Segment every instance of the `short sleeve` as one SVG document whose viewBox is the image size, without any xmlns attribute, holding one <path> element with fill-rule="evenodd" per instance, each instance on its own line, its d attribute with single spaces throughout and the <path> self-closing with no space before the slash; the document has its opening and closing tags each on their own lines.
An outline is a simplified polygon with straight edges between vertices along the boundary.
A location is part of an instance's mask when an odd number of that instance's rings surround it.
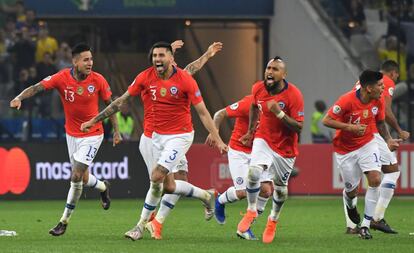
<svg viewBox="0 0 414 253">
<path fill-rule="evenodd" d="M 248 115 L 252 101 L 253 101 L 252 96 L 247 96 L 245 97 L 239 101 L 230 105 L 225 108 L 227 113 L 228 117 L 233 118 L 245 116 L 246 114 Z"/>
<path fill-rule="evenodd" d="M 203 99 L 201 95 L 201 93 L 198 86 L 196 82 L 193 78 L 190 77 L 185 79 L 186 85 L 188 88 L 188 94 L 187 94 L 192 104 L 195 105 L 203 101 Z"/>
<path fill-rule="evenodd" d="M 385 100 L 383 96 L 382 96 L 378 103 L 378 112 L 376 116 L 376 121 L 381 121 L 385 120 Z"/>
<path fill-rule="evenodd" d="M 99 80 L 100 88 L 100 97 L 105 101 L 106 101 L 110 99 L 112 94 L 111 89 L 108 83 L 104 77 L 102 75 Z"/>
<path fill-rule="evenodd" d="M 46 90 L 52 89 L 57 87 L 58 86 L 61 79 L 61 72 L 60 72 L 50 76 L 46 77 L 41 81 L 40 82 Z"/>
<path fill-rule="evenodd" d="M 299 122 L 303 122 L 304 120 L 304 101 L 302 93 L 298 90 L 296 90 L 295 94 L 292 100 L 294 102 L 290 104 L 290 114 L 289 116 Z"/>
<path fill-rule="evenodd" d="M 348 110 L 348 106 L 346 106 L 350 103 L 346 101 L 346 97 L 342 96 L 344 97 L 340 97 L 328 111 L 327 114 L 333 119 L 338 120 L 343 118 L 343 116 L 346 112 Z"/>
<path fill-rule="evenodd" d="M 140 94 L 143 89 L 143 84 L 145 80 L 145 76 L 144 72 L 141 72 L 141 73 L 137 75 L 133 82 L 132 82 L 128 88 L 128 92 L 131 96 L 135 96 L 140 95 Z"/>
</svg>

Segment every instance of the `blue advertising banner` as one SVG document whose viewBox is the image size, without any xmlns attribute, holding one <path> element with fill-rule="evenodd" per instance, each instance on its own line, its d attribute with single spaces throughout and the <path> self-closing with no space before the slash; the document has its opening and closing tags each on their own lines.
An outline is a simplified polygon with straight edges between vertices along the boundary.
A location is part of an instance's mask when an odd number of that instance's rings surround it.
<svg viewBox="0 0 414 253">
<path fill-rule="evenodd" d="M 158 17 L 165 18 L 248 18 L 267 18 L 273 16 L 273 0 L 58 0 L 25 0 L 25 4 L 29 8 L 36 10 L 38 16 L 43 17 L 67 17 L 71 18 L 84 17 L 96 18 L 103 17 L 125 17 L 148 18 Z"/>
</svg>

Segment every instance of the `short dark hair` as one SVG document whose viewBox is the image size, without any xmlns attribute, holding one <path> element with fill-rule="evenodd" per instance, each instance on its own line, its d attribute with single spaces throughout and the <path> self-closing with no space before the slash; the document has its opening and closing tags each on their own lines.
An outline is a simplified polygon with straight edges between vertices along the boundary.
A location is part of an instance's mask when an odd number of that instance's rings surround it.
<svg viewBox="0 0 414 253">
<path fill-rule="evenodd" d="M 156 48 L 166 48 L 167 51 L 171 52 L 172 55 L 173 51 L 173 50 L 170 43 L 163 41 L 158 41 L 160 42 L 156 42 L 151 48 L 148 55 L 148 59 L 150 64 L 152 64 L 152 58 L 153 50 Z"/>
<path fill-rule="evenodd" d="M 397 71 L 398 73 L 399 69 L 399 64 L 393 60 L 388 60 L 384 61 L 381 65 L 381 70 L 385 72 Z"/>
<path fill-rule="evenodd" d="M 317 100 L 314 105 L 315 105 L 316 110 L 320 112 L 324 112 L 326 110 L 326 106 L 325 102 L 321 100 Z"/>
<path fill-rule="evenodd" d="M 383 78 L 383 74 L 381 72 L 369 70 L 364 70 L 359 77 L 359 81 L 362 87 L 367 87 L 368 85 L 372 85 L 377 83 L 377 82 Z"/>
<path fill-rule="evenodd" d="M 74 56 L 78 55 L 83 52 L 87 51 L 91 51 L 91 47 L 88 44 L 84 43 L 79 43 L 75 45 L 72 49 L 72 57 L 76 57 Z"/>
</svg>

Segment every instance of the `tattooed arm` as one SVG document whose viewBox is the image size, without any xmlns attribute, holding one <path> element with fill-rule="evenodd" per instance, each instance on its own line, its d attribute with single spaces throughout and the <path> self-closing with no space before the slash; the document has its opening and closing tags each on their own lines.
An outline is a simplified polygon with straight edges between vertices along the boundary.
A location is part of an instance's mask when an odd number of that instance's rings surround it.
<svg viewBox="0 0 414 253">
<path fill-rule="evenodd" d="M 44 91 L 45 90 L 44 86 L 40 83 L 38 83 L 29 87 L 24 90 L 10 102 L 10 107 L 14 108 L 14 107 L 18 109 L 19 110 L 21 106 L 21 101 L 27 98 L 29 98 L 40 92 Z"/>
<path fill-rule="evenodd" d="M 206 52 L 199 58 L 186 66 L 184 70 L 188 72 L 191 75 L 193 75 L 201 69 L 207 61 L 211 58 L 218 52 L 222 50 L 223 44 L 224 43 L 218 42 L 214 42 L 214 43 L 210 45 Z"/>
<path fill-rule="evenodd" d="M 117 145 L 118 144 L 122 141 L 122 137 L 119 131 L 119 127 L 117 119 L 116 114 L 111 114 L 113 115 L 109 116 L 113 129 L 113 146 Z M 109 100 L 104 101 L 107 106 L 108 106 L 113 102 L 112 98 L 108 99 Z"/>
<path fill-rule="evenodd" d="M 123 94 L 123 95 L 112 102 L 102 111 L 96 116 L 90 120 L 81 124 L 81 131 L 86 132 L 88 132 L 90 128 L 98 122 L 103 120 L 108 117 L 109 117 L 119 111 L 122 104 L 126 102 L 130 96 L 129 92 L 128 91 Z"/>
</svg>

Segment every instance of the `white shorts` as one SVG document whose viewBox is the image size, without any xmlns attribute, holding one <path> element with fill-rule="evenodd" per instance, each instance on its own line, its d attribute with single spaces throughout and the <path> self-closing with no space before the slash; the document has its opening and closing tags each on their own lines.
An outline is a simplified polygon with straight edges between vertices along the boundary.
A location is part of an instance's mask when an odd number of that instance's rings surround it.
<svg viewBox="0 0 414 253">
<path fill-rule="evenodd" d="M 139 148 L 141 154 L 145 163 L 147 168 L 148 174 L 150 177 L 153 167 L 154 169 L 155 163 L 153 155 L 153 147 L 152 138 L 147 137 L 146 135 L 142 134 L 140 139 Z M 180 171 L 183 171 L 188 172 L 188 162 L 185 156 L 184 157 L 172 170 L 173 173 Z"/>
<path fill-rule="evenodd" d="M 385 141 L 379 133 L 375 133 L 377 134 L 374 134 L 375 139 L 377 142 L 380 154 L 380 160 L 383 166 L 384 165 L 392 165 L 397 164 L 398 161 L 397 160 L 396 153 L 389 150 L 387 143 Z"/>
<path fill-rule="evenodd" d="M 369 142 L 362 147 L 349 153 L 342 155 L 335 152 L 335 156 L 337 163 L 339 169 L 340 169 L 346 192 L 349 192 L 353 190 L 359 185 L 361 177 L 364 172 L 373 171 L 381 171 L 381 167 L 380 154 L 378 146 L 375 138 Z"/>
<path fill-rule="evenodd" d="M 74 137 L 67 134 L 66 135 L 67 144 L 68 148 L 68 152 L 71 164 L 73 164 L 74 160 L 81 163 L 85 164 L 89 166 L 91 165 L 103 140 L 104 134 L 100 135 L 85 137 Z"/>
<path fill-rule="evenodd" d="M 157 163 L 167 169 L 170 173 L 175 172 L 179 169 L 183 169 L 187 167 L 187 163 L 185 157 L 185 155 L 190 147 L 193 141 L 194 137 L 194 132 L 180 134 L 164 135 L 154 132 L 152 136 L 154 161 L 157 161 Z"/>
<path fill-rule="evenodd" d="M 149 176 L 154 166 L 153 149 L 152 139 L 143 134 L 142 134 L 140 138 L 139 149 L 140 152 L 146 165 L 148 173 Z"/>
<path fill-rule="evenodd" d="M 236 190 L 243 190 L 246 188 L 248 172 L 249 168 L 248 167 L 251 159 L 251 155 L 247 153 L 229 148 L 228 155 L 228 161 L 230 173 L 232 177 L 233 183 Z M 267 169 L 266 171 L 263 171 L 260 181 L 261 182 L 273 181 L 273 178 Z"/>
<path fill-rule="evenodd" d="M 271 177 L 275 185 L 284 186 L 288 185 L 288 181 L 294 165 L 295 158 L 286 158 L 281 156 L 270 148 L 266 142 L 266 141 L 260 138 L 254 138 L 250 165 L 259 166 L 265 165 L 267 168 L 263 173 L 268 173 L 264 175 L 264 177 Z"/>
</svg>

